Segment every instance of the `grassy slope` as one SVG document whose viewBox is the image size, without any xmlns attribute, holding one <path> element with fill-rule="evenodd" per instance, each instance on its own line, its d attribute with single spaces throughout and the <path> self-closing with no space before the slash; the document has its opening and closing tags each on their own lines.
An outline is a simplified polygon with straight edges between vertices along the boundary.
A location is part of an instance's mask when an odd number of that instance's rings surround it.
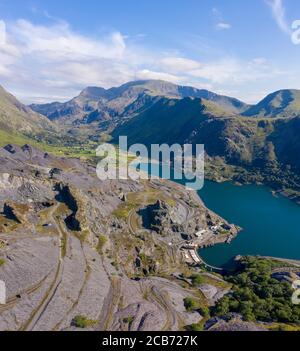
<svg viewBox="0 0 300 351">
<path fill-rule="evenodd" d="M 98 144 L 90 142 L 87 142 L 83 144 L 76 144 L 72 146 L 67 146 L 63 144 L 51 145 L 45 142 L 39 142 L 33 139 L 23 135 L 10 133 L 6 131 L 0 129 L 0 148 L 8 144 L 15 144 L 21 146 L 28 144 L 47 152 L 57 156 L 62 156 L 78 158 L 85 159 L 93 159 L 95 156 L 95 150 Z"/>
<path fill-rule="evenodd" d="M 171 144 L 176 142 L 181 143 L 187 138 L 189 138 L 191 131 L 197 127 L 201 120 L 205 119 L 204 112 L 204 107 L 199 99 L 195 100 L 187 98 L 182 100 L 176 100 L 162 99 L 149 109 L 116 129 L 113 133 L 115 140 L 118 135 L 127 135 L 129 140 L 129 144 L 141 142 L 147 145 L 155 143 L 161 143 L 165 142 Z"/>
<path fill-rule="evenodd" d="M 14 132 L 18 131 L 19 132 L 28 134 L 48 132 L 55 132 L 56 128 L 47 118 L 36 113 L 31 110 L 27 107 L 21 103 L 12 95 L 7 92 L 0 86 L 0 128 L 7 131 Z"/>
<path fill-rule="evenodd" d="M 8 144 L 16 144 L 22 146 L 25 144 L 29 144 L 42 150 L 61 156 L 92 158 L 95 153 L 96 143 L 86 141 L 81 141 L 63 134 L 59 131 L 57 126 L 51 122 L 45 117 L 36 113 L 21 103 L 12 95 L 7 92 L 0 85 L 0 146 L 4 146 Z"/>
<path fill-rule="evenodd" d="M 270 94 L 260 102 L 256 105 L 249 108 L 244 114 L 245 116 L 264 117 L 274 118 L 275 117 L 287 118 L 300 116 L 300 90 L 292 90 L 281 90 Z"/>
</svg>

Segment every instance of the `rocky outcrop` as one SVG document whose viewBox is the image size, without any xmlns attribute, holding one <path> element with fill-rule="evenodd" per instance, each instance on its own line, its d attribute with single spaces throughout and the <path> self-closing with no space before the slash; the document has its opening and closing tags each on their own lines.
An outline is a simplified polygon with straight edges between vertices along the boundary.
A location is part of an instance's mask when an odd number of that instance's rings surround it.
<svg viewBox="0 0 300 351">
<path fill-rule="evenodd" d="M 187 313 L 182 301 L 188 293 L 178 282 L 168 278 L 173 270 L 185 267 L 178 252 L 159 240 L 157 233 L 163 238 L 165 234 L 170 235 L 166 240 L 174 239 L 184 230 L 186 219 L 190 216 L 189 201 L 195 201 L 185 194 L 182 187 L 158 180 L 148 184 L 129 181 L 100 181 L 96 176 L 95 169 L 77 160 L 60 159 L 26 146 L 22 148 L 12 145 L 0 151 L 0 203 L 2 207 L 0 215 L 0 257 L 4 263 L 0 267 L 0 279 L 8 283 L 8 304 L 0 308 L 0 330 L 75 330 L 72 322 L 76 316 L 82 315 L 95 322 L 89 329 L 104 330 L 163 330 L 166 326 L 171 330 L 179 330 L 184 320 L 186 324 L 197 322 L 202 317 L 197 313 Z M 140 225 L 141 217 L 136 213 L 143 209 L 149 211 L 151 231 L 135 227 Z M 154 191 L 160 200 L 148 208 L 142 203 L 148 195 L 152 200 Z M 128 211 L 128 216 L 120 218 L 114 214 L 121 205 Z M 162 274 L 167 278 L 156 280 L 155 276 Z M 134 198 L 137 211 L 132 211 Z M 151 236 L 155 227 L 157 235 Z M 58 168 L 60 172 L 48 172 Z M 198 210 L 207 212 L 203 206 Z M 187 197 L 184 201 L 174 200 Z"/>
<path fill-rule="evenodd" d="M 159 200 L 154 204 L 146 207 L 138 212 L 142 218 L 144 228 L 155 231 L 157 233 L 163 235 L 167 235 L 174 231 L 178 232 L 182 232 L 183 230 L 182 222 L 180 218 L 175 218 L 173 208 L 163 201 Z"/>
<path fill-rule="evenodd" d="M 231 316 L 222 318 L 214 318 L 208 321 L 205 326 L 205 329 L 209 331 L 219 332 L 221 331 L 223 332 L 228 331 L 232 332 L 237 331 L 242 332 L 242 331 L 246 332 L 261 331 L 267 331 L 267 329 L 262 325 L 258 325 L 257 323 L 244 321 L 240 315 L 236 314 L 231 314 Z"/>
</svg>

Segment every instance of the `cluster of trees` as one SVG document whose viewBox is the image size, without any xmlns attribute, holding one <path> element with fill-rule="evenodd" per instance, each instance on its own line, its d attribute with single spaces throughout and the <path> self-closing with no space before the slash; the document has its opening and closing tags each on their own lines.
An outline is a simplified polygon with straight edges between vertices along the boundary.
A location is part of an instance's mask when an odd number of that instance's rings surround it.
<svg viewBox="0 0 300 351">
<path fill-rule="evenodd" d="M 199 312 L 202 317 L 206 318 L 210 316 L 210 312 L 208 307 L 204 305 L 198 300 L 195 299 L 191 297 L 188 297 L 184 299 L 184 305 L 187 311 L 190 312 L 195 312 L 195 311 Z"/>
<path fill-rule="evenodd" d="M 267 322 L 300 323 L 300 306 L 294 305 L 291 298 L 294 291 L 290 283 L 276 280 L 272 276 L 272 270 L 276 265 L 275 261 L 250 257 L 242 259 L 242 266 L 238 273 L 228 278 L 228 281 L 233 284 L 233 293 L 222 298 L 212 311 L 215 316 L 223 316 L 231 312 L 236 312 L 242 314 L 246 321 L 253 321 L 257 320 Z"/>
</svg>

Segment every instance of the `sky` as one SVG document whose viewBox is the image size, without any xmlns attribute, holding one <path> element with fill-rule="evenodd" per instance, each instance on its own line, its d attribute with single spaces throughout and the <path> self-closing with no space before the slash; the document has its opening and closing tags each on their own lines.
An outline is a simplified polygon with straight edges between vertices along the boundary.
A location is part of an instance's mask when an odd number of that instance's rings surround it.
<svg viewBox="0 0 300 351">
<path fill-rule="evenodd" d="M 183 85 L 188 85 L 235 97 L 249 103 L 255 103 L 271 92 L 286 88 L 300 89 L 300 1 L 292 0 L 111 0 L 0 0 L 0 84 L 25 103 L 40 103 L 56 101 L 65 101 L 77 95 L 85 86 L 98 86 L 109 88 L 133 80 L 160 79 Z"/>
</svg>

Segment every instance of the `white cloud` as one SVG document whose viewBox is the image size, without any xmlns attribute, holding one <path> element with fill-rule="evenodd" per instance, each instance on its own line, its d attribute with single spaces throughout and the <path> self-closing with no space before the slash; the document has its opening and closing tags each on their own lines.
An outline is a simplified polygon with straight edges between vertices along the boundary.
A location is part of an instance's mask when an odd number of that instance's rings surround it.
<svg viewBox="0 0 300 351">
<path fill-rule="evenodd" d="M 22 96 L 26 96 L 26 90 L 29 96 L 38 96 L 42 94 L 50 99 L 55 96 L 59 95 L 63 97 L 69 94 L 73 94 L 87 85 L 101 85 L 105 87 L 121 84 L 134 77 L 134 71 L 131 67 L 131 62 L 135 62 L 139 55 L 138 51 L 132 52 L 127 48 L 125 37 L 117 31 L 100 38 L 92 38 L 73 32 L 67 23 L 60 21 L 48 26 L 35 25 L 28 21 L 22 19 L 12 23 L 6 23 L 0 20 L 0 33 L 3 40 L 0 50 L 0 78 L 3 84 L 8 81 L 8 86 L 18 91 Z"/>
<path fill-rule="evenodd" d="M 176 51 L 162 52 L 156 52 L 147 48 L 142 42 L 130 38 L 117 31 L 101 37 L 91 37 L 77 33 L 65 22 L 56 20 L 50 25 L 36 25 L 24 19 L 9 23 L 0 22 L 0 33 L 5 40 L 0 47 L 0 83 L 19 97 L 26 103 L 51 101 L 58 100 L 64 101 L 75 96 L 82 89 L 89 85 L 101 86 L 106 88 L 120 85 L 128 81 L 138 79 L 160 79 L 183 85 L 190 85 L 200 88 L 218 91 L 242 91 L 249 83 L 263 80 L 267 81 L 276 77 L 281 77 L 283 73 L 274 67 L 264 58 L 259 57 L 248 60 L 242 60 L 236 57 L 227 57 L 209 62 L 201 59 L 204 53 L 198 52 L 199 58 L 191 58 L 185 57 Z M 196 39 L 200 46 L 202 40 Z"/>
<path fill-rule="evenodd" d="M 283 0 L 265 0 L 270 7 L 272 11 L 273 16 L 277 24 L 282 31 L 288 34 L 291 34 L 291 29 L 287 21 L 285 8 L 283 2 Z"/>
<path fill-rule="evenodd" d="M 215 8 L 212 9 L 213 17 L 215 18 L 216 24 L 216 29 L 221 30 L 227 30 L 232 28 L 232 25 L 226 21 L 225 22 L 224 17 L 222 13 L 219 9 Z"/>
<path fill-rule="evenodd" d="M 41 55 L 52 60 L 59 60 L 63 58 L 68 58 L 72 56 L 72 59 L 79 59 L 81 60 L 94 58 L 119 59 L 123 56 L 126 46 L 123 36 L 118 32 L 112 33 L 109 38 L 102 40 L 91 39 L 72 32 L 67 24 L 62 22 L 49 27 L 41 26 L 36 26 L 25 20 L 19 20 L 13 28 L 12 32 L 24 48 L 24 52 L 28 54 Z"/>
<path fill-rule="evenodd" d="M 182 78 L 179 77 L 174 75 L 162 72 L 159 72 L 148 70 L 149 69 L 145 69 L 137 72 L 137 77 L 135 78 L 145 80 L 152 79 L 163 80 L 168 81 L 173 83 L 178 84 L 181 82 Z"/>
<path fill-rule="evenodd" d="M 216 27 L 217 27 L 217 29 L 223 30 L 227 30 L 232 28 L 231 24 L 223 22 L 219 22 Z"/>
<path fill-rule="evenodd" d="M 252 61 L 254 64 L 259 65 L 264 65 L 268 63 L 266 62 L 268 62 L 266 58 L 260 57 L 256 58 L 255 57 Z"/>
<path fill-rule="evenodd" d="M 283 74 L 283 72 L 276 70 L 272 67 L 267 65 L 266 61 L 262 61 L 262 59 L 256 59 L 248 61 L 241 60 L 234 58 L 229 57 L 215 62 L 203 63 L 200 68 L 193 70 L 189 71 L 188 74 L 194 77 L 205 79 L 213 83 L 220 84 L 233 84 L 231 83 L 240 84 L 250 82 L 269 77 L 276 76 Z"/>
<path fill-rule="evenodd" d="M 6 25 L 4 21 L 0 20 L 0 45 L 2 46 L 6 44 Z"/>
<path fill-rule="evenodd" d="M 9 77 L 12 73 L 10 66 L 20 57 L 20 53 L 18 48 L 10 43 L 9 44 L 9 39 L 6 28 L 6 24 L 4 21 L 0 20 L 0 76 Z"/>
<path fill-rule="evenodd" d="M 91 38 L 74 32 L 66 22 L 58 21 L 49 26 L 36 25 L 26 20 L 22 19 L 12 23 L 5 24 L 2 20 L 2 26 L 9 34 L 6 39 L 6 44 L 0 48 L 0 78 L 5 81 L 9 81 L 8 86 L 17 91 L 24 98 L 28 93 L 28 97 L 24 102 L 30 102 L 29 98 L 36 96 L 39 101 L 56 98 L 60 95 L 64 98 L 66 96 L 72 97 L 75 90 L 77 94 L 81 89 L 89 85 L 102 86 L 106 88 L 119 85 L 134 79 L 160 79 L 178 83 L 183 79 L 176 74 L 187 68 L 192 69 L 198 66 L 197 62 L 183 58 L 163 57 L 131 43 L 129 39 L 117 31 L 100 38 Z"/>
<path fill-rule="evenodd" d="M 171 71 L 174 72 L 180 73 L 199 68 L 201 64 L 197 61 L 185 58 L 179 57 L 166 57 L 161 60 L 161 62 L 162 66 Z"/>
</svg>

